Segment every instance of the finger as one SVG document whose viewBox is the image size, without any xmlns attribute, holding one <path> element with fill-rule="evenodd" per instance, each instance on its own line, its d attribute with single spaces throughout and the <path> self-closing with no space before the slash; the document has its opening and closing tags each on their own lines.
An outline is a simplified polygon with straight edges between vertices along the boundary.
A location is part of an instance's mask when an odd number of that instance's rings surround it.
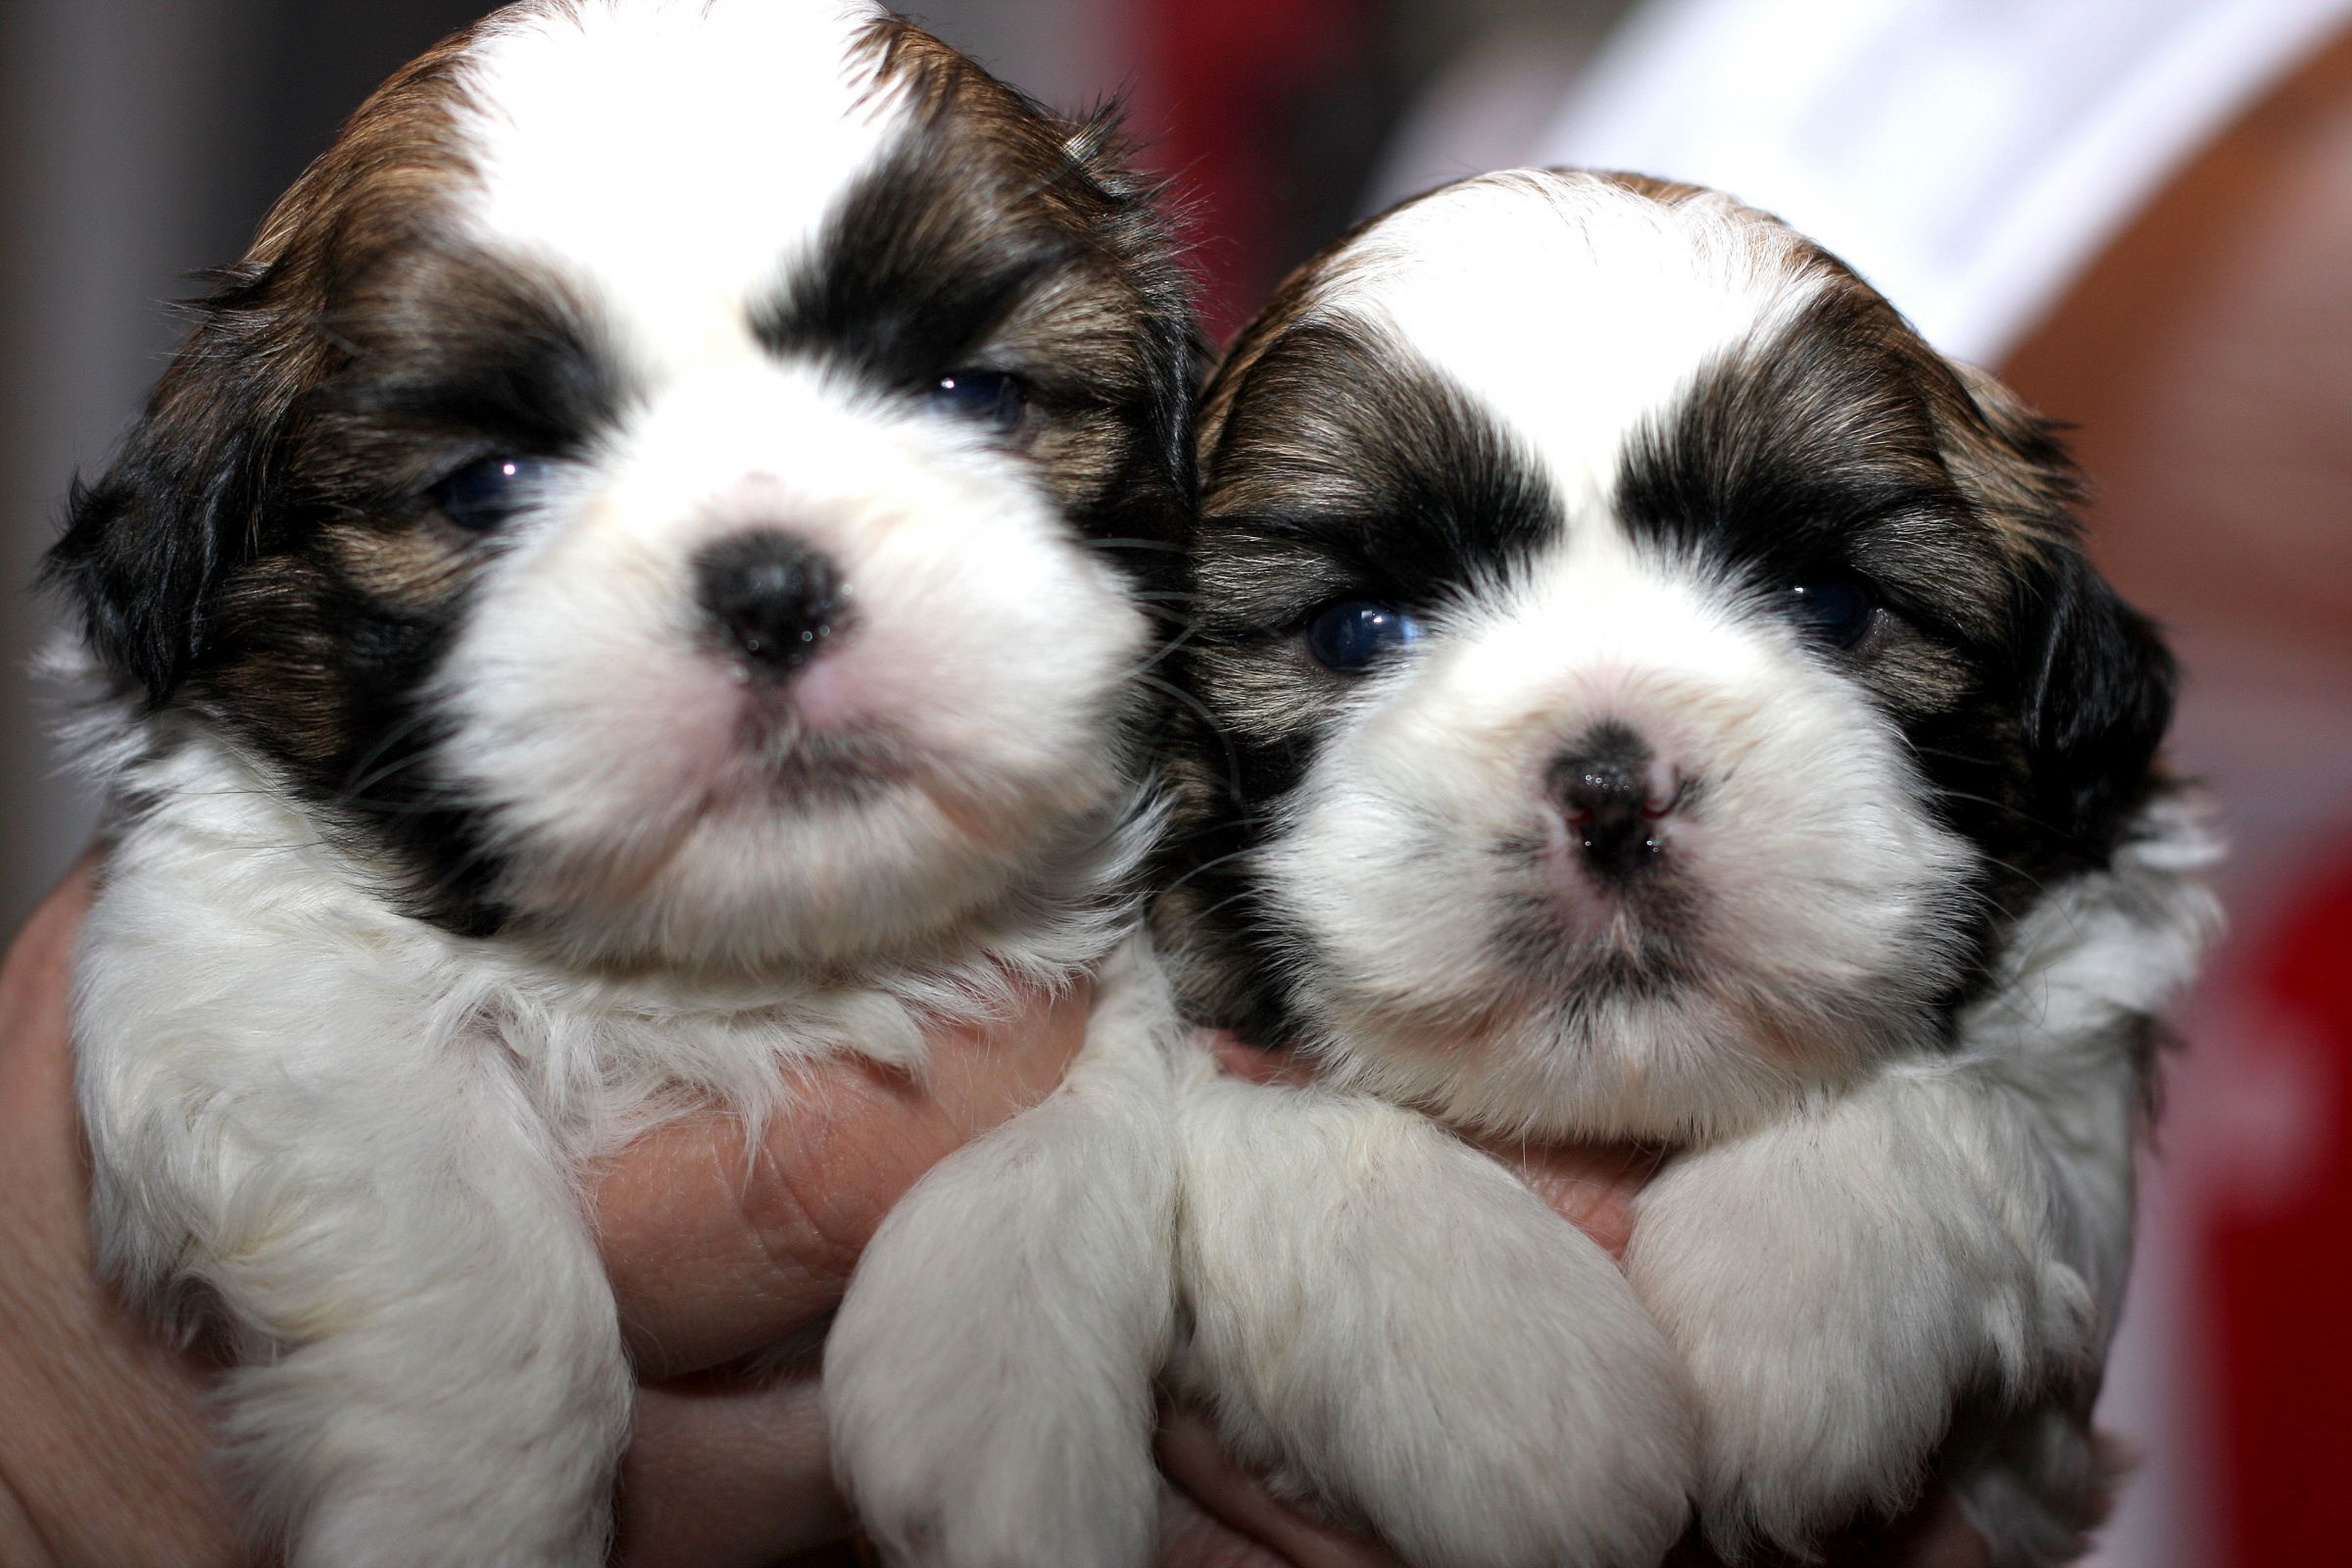
<svg viewBox="0 0 2352 1568">
<path fill-rule="evenodd" d="M 211 1364 L 157 1335 L 104 1286 L 94 1261 L 86 1219 L 88 1179 L 74 1111 L 69 1027 L 70 965 L 77 931 L 95 894 L 94 858 L 85 858 L 34 912 L 0 963 L 0 1407 L 10 1418 L 0 1422 L 0 1561 L 232 1563 L 243 1557 L 226 1483 L 214 1467 L 204 1396 Z"/>
<path fill-rule="evenodd" d="M 1196 1502 L 1172 1487 L 1162 1486 L 1154 1568 L 1297 1568 L 1296 1564 L 1203 1511 Z"/>
<path fill-rule="evenodd" d="M 1296 1087 L 1313 1081 L 1315 1064 L 1291 1049 L 1268 1049 L 1248 1044 L 1230 1030 L 1214 1029 L 1203 1031 L 1208 1050 L 1223 1071 L 1258 1083 L 1273 1083 Z"/>
<path fill-rule="evenodd" d="M 1634 1200 L 1662 1162 L 1663 1154 L 1656 1147 L 1618 1143 L 1538 1144 L 1490 1140 L 1481 1145 L 1515 1172 L 1543 1200 L 1621 1260 L 1632 1233 Z"/>
<path fill-rule="evenodd" d="M 1165 1413 L 1155 1445 L 1162 1468 L 1200 1507 L 1234 1532 L 1271 1550 L 1281 1561 L 1301 1568 L 1402 1568 L 1399 1560 L 1377 1544 L 1310 1518 L 1274 1496 L 1255 1476 L 1226 1456 L 1206 1419 L 1180 1406 Z"/>
<path fill-rule="evenodd" d="M 939 1036 L 920 1082 L 858 1057 L 829 1058 L 799 1075 L 794 1110 L 774 1121 L 747 1153 L 742 1122 L 721 1110 L 699 1113 L 662 1126 L 632 1145 L 592 1178 L 596 1222 L 631 1351 L 644 1375 L 655 1380 L 720 1364 L 803 1330 L 837 1304 L 858 1255 L 890 1206 L 939 1158 L 1050 1092 L 1083 1042 L 1089 997 L 1082 987 L 1054 998 L 1033 994 L 1010 1018 Z"/>
<path fill-rule="evenodd" d="M 616 1494 L 618 1548 L 621 1568 L 768 1568 L 843 1541 L 853 1528 L 850 1513 L 833 1487 L 816 1373 L 808 1370 L 763 1385 L 731 1378 L 686 1378 L 640 1391 L 630 1447 L 623 1458 Z"/>
</svg>

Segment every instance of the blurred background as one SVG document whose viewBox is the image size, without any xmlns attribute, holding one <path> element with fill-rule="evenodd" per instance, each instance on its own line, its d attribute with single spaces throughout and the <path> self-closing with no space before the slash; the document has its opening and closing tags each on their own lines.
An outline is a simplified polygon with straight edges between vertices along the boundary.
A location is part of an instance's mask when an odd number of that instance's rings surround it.
<svg viewBox="0 0 2352 1568">
<path fill-rule="evenodd" d="M 2036 404 L 2078 426 L 2077 447 L 2097 481 L 2096 553 L 2121 590 L 2168 624 L 2187 673 L 2174 757 L 2214 789 L 2230 825 L 2231 938 L 2180 1016 L 2189 1047 L 2171 1063 L 2167 1119 L 2146 1194 L 2141 1257 L 2104 1413 L 2141 1454 L 2100 1560 L 2117 1568 L 2257 1568 L 2343 1559 L 2334 1490 L 2352 1462 L 2352 0 L 949 0 L 917 7 L 938 32 L 1057 107 L 1117 93 L 1193 210 L 1195 260 L 1220 337 L 1298 260 L 1348 222 L 1408 192 L 1478 169 L 1543 161 L 1628 168 L 1718 184 L 1785 216 L 1846 256 L 1946 351 L 1998 368 Z M 89 839 L 92 806 L 55 761 L 29 659 L 54 622 L 27 585 L 72 474 L 101 465 L 170 348 L 189 272 L 235 257 L 265 208 L 379 77 L 478 9 L 463 0 L 12 0 L 0 8 L 0 925 L 13 926 Z"/>
</svg>

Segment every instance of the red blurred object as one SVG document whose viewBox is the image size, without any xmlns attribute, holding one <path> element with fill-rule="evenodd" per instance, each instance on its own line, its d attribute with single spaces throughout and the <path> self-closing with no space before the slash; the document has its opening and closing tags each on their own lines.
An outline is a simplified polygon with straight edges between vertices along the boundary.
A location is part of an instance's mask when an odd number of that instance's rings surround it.
<svg viewBox="0 0 2352 1568">
<path fill-rule="evenodd" d="M 2352 1557 L 2335 1492 L 2352 1468 L 2352 1152 L 2342 1134 L 2352 1123 L 2352 845 L 2347 845 L 2306 895 L 2292 899 L 2248 979 L 2254 1014 L 2283 1026 L 2268 1040 L 2243 1042 L 2240 1051 L 2317 1053 L 2287 1076 L 2317 1092 L 2326 1103 L 2305 1108 L 2320 1131 L 2289 1185 L 2234 1203 L 2225 1195 L 2212 1210 L 2209 1242 L 2224 1409 L 2230 1541 L 2240 1568 L 2345 1561 Z"/>
<path fill-rule="evenodd" d="M 1299 110 L 1335 82 L 1364 78 L 1378 16 L 1368 0 L 1142 0 L 1139 31 L 1152 69 L 1138 82 L 1131 100 L 1131 122 L 1148 143 L 1152 166 L 1172 176 L 1194 215 L 1195 268 L 1201 281 L 1207 325 L 1221 343 L 1260 305 L 1281 271 L 1303 255 L 1293 215 L 1301 195 L 1298 161 L 1292 157 Z M 1310 205 L 1326 209 L 1336 193 L 1315 190 Z"/>
</svg>

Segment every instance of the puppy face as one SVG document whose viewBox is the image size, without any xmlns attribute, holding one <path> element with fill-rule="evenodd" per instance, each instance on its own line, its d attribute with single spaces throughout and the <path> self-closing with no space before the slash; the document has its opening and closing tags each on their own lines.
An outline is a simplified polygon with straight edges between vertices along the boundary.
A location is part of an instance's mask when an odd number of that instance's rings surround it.
<svg viewBox="0 0 2352 1568">
<path fill-rule="evenodd" d="M 1153 635 L 1144 607 L 1188 507 L 1193 331 L 1166 237 L 1103 124 L 1064 126 L 912 26 L 853 0 L 532 0 L 450 41 L 388 82 L 270 216 L 246 262 L 229 271 L 116 469 L 78 497 L 51 570 L 85 606 L 93 645 L 152 706 L 226 732 L 408 908 L 461 932 L 512 931 L 606 958 L 832 963 L 904 949 L 1023 899 L 1100 851 L 1134 793 L 1137 666 Z"/>
<path fill-rule="evenodd" d="M 1941 362 L 1846 269 L 1772 220 L 1719 196 L 1622 177 L 1524 172 L 1457 184 L 1378 220 L 1309 265 L 1236 347 L 1205 401 L 1199 632 L 1186 668 L 1205 713 L 1191 753 L 1183 871 L 1164 908 L 1199 1007 L 1262 1039 L 1305 1039 L 1344 1076 L 1460 1120 L 1509 1128 L 1667 1136 L 1736 1124 L 1892 1049 L 1931 1042 L 1984 969 L 2002 924 L 2045 880 L 2103 861 L 2148 783 L 2171 688 L 2163 650 L 2084 565 L 2067 511 L 2074 481 L 2046 428 L 1984 379 Z"/>
</svg>

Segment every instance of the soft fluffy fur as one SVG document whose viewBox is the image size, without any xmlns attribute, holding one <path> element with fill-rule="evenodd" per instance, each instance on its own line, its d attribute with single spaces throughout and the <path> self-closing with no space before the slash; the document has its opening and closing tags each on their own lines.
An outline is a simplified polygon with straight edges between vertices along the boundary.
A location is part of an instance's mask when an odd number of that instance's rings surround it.
<svg viewBox="0 0 2352 1568">
<path fill-rule="evenodd" d="M 1320 1089 L 1223 1087 L 1187 1099 L 1181 1286 L 1196 1326 L 1181 1377 L 1212 1401 L 1236 1444 L 1382 1532 L 1417 1563 L 1653 1563 L 1684 1524 L 1686 1488 L 1714 1542 L 1805 1547 L 1860 1512 L 1900 1508 L 1937 1462 L 2004 1564 L 2064 1561 L 2103 1505 L 2087 1421 L 2129 1257 L 2133 1155 L 2153 1091 L 2154 1007 L 2190 972 L 2213 913 L 2191 876 L 2210 851 L 2152 759 L 2171 708 L 2172 666 L 2153 632 L 2088 566 L 2071 512 L 2078 484 L 2049 427 L 1984 375 L 1941 361 L 1846 268 L 1770 219 L 1719 195 L 1626 176 L 1520 172 L 1452 185 L 1373 221 L 1305 267 L 1243 337 L 1205 395 L 1196 633 L 1181 656 L 1195 698 L 1176 878 L 1157 920 L 1190 1008 L 1268 1046 L 1299 1043 L 1324 1069 Z M 1621 1274 L 1583 1237 L 1514 1219 L 1528 1201 L 1398 1106 L 1482 1133 L 1636 1138 L 1664 1151 Z M 1353 604 L 1411 622 L 1353 668 L 1317 658 Z"/>
<path fill-rule="evenodd" d="M 2156 760 L 2173 676 L 2159 640 L 2088 566 L 2071 512 L 2078 483 L 2049 428 L 1985 376 L 1941 361 L 1847 269 L 1779 224 L 1719 195 L 1624 176 L 1521 172 L 1453 185 L 1370 223 L 1305 267 L 1241 339 L 1205 393 L 1193 632 L 1183 643 L 1182 801 L 1156 928 L 1176 989 L 1122 968 L 1083 1084 L 945 1163 L 893 1216 L 855 1284 L 834 1338 L 873 1394 L 849 1463 L 895 1557 L 931 1564 L 1143 1563 L 1151 1544 L 1146 1378 L 1153 1368 L 1211 1411 L 1234 1451 L 1428 1568 L 1649 1568 L 1696 1519 L 1726 1552 L 1763 1541 L 1801 1553 L 1858 1515 L 1898 1510 L 1939 1476 L 2007 1565 L 2067 1560 L 2102 1511 L 2107 1482 L 2087 1426 L 2129 1259 L 2133 1157 L 2153 1094 L 2154 1009 L 2192 969 L 2214 912 L 2194 878 L 2212 850 Z M 1634 1139 L 1658 1152 L 1623 1269 L 1451 1132 Z M 1301 1050 L 1322 1069 L 1311 1089 L 1221 1078 L 1165 1012 Z"/>
<path fill-rule="evenodd" d="M 1015 977 L 1056 985 L 1117 939 L 1151 820 L 1142 756 L 1164 579 L 1192 493 L 1189 409 L 1197 343 L 1163 225 L 1104 122 L 1064 125 L 915 28 L 855 0 L 528 0 L 442 45 L 388 82 L 273 211 L 245 261 L 225 271 L 117 464 L 76 497 L 49 571 L 77 605 L 110 691 L 84 727 L 116 805 L 108 862 L 79 961 L 76 1031 L 104 1262 L 136 1298 L 186 1322 L 209 1316 L 237 1348 L 227 1418 L 259 1513 L 304 1566 L 599 1563 L 630 1394 L 613 1306 L 573 1188 L 581 1166 L 697 1096 L 762 1117 L 789 1100 L 792 1063 L 849 1049 L 919 1070 L 926 1024 L 993 1008 Z"/>
</svg>

